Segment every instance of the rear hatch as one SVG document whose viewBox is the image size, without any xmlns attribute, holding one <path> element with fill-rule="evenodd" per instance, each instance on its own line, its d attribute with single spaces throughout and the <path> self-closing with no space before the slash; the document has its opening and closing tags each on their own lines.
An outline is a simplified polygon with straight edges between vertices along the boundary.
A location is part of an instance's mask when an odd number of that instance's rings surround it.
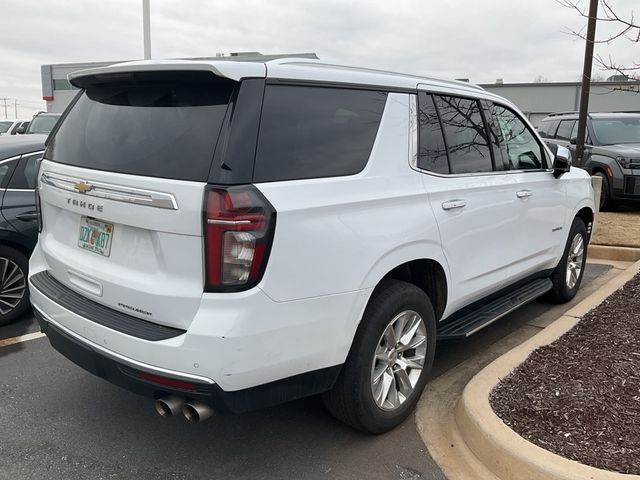
<svg viewBox="0 0 640 480">
<path fill-rule="evenodd" d="M 84 80 L 84 87 L 51 139 L 41 166 L 39 188 L 43 221 L 43 228 L 39 241 L 50 274 L 66 286 L 99 303 L 140 318 L 164 325 L 187 329 L 199 306 L 204 284 L 202 226 L 203 196 L 218 138 L 232 94 L 239 83 L 202 71 L 180 72 L 140 72 L 99 75 Z"/>
</svg>

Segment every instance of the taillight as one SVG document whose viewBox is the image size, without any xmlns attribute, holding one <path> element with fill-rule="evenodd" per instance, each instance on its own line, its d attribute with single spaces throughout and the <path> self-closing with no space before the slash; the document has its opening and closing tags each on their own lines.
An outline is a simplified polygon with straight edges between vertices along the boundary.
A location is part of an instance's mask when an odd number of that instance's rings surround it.
<svg viewBox="0 0 640 480">
<path fill-rule="evenodd" d="M 206 291 L 236 291 L 250 288 L 259 282 L 265 270 L 275 227 L 275 210 L 256 188 L 250 185 L 226 187 L 212 187 L 205 192 L 204 224 Z"/>
</svg>

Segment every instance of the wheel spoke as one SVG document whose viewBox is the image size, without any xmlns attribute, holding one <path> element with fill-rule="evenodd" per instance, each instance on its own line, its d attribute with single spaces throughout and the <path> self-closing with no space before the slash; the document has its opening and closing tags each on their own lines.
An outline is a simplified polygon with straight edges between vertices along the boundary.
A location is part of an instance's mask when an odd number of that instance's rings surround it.
<svg viewBox="0 0 640 480">
<path fill-rule="evenodd" d="M 416 355 L 412 357 L 403 357 L 398 359 L 398 363 L 402 368 L 406 369 L 408 368 L 413 369 L 417 369 L 421 370 L 423 368 L 424 360 L 424 356 Z"/>
<path fill-rule="evenodd" d="M 406 370 L 401 369 L 395 372 L 397 385 L 400 392 L 406 398 L 412 393 L 413 389 L 411 382 Z"/>
<path fill-rule="evenodd" d="M 400 403 L 398 396 L 398 389 L 395 378 L 395 375 L 390 375 L 391 381 L 388 393 L 387 400 L 390 404 L 392 408 L 397 407 Z"/>
<path fill-rule="evenodd" d="M 397 339 L 393 325 L 389 325 L 385 331 L 384 333 L 384 337 L 387 347 L 391 348 L 397 344 Z"/>
<path fill-rule="evenodd" d="M 376 400 L 378 404 L 382 404 L 386 401 L 390 391 L 393 381 L 394 383 L 393 376 L 386 369 L 382 377 L 381 384 L 380 395 Z"/>
</svg>

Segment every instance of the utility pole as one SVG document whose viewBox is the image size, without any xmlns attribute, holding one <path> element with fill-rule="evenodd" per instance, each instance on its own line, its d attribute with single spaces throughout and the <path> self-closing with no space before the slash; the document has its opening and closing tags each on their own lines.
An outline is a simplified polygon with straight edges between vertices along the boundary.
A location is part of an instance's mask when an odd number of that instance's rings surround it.
<svg viewBox="0 0 640 480">
<path fill-rule="evenodd" d="M 151 44 L 150 21 L 150 0 L 143 0 L 143 30 L 144 52 L 144 59 L 151 59 Z"/>
<path fill-rule="evenodd" d="M 17 121 L 18 117 L 18 101 L 16 100 L 14 102 L 14 106 L 15 118 Z"/>
<path fill-rule="evenodd" d="M 2 99 L 4 103 L 4 107 L 5 119 L 9 118 L 8 117 L 7 102 L 9 99 L 7 98 L 0 98 L 1 101 Z"/>
<path fill-rule="evenodd" d="M 576 164 L 579 165 L 583 164 L 584 147 L 586 136 L 586 120 L 587 120 L 592 68 L 598 5 L 599 0 L 590 0 L 584 60 L 581 95 L 576 146 Z"/>
</svg>

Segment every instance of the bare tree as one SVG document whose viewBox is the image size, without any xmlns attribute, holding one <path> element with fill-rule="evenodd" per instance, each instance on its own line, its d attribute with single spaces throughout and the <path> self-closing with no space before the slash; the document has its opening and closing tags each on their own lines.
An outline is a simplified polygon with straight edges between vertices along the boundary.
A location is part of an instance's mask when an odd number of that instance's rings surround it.
<svg viewBox="0 0 640 480">
<path fill-rule="evenodd" d="M 542 75 L 539 75 L 534 78 L 533 83 L 546 83 L 548 82 L 548 78 Z"/>
<path fill-rule="evenodd" d="M 633 10 L 627 17 L 618 14 L 614 8 L 612 0 L 599 0 L 599 9 L 600 13 L 597 18 L 598 22 L 614 25 L 615 29 L 613 33 L 603 38 L 595 39 L 594 44 L 609 44 L 615 41 L 626 41 L 640 46 L 640 24 L 636 21 Z M 610 56 L 605 57 L 597 55 L 593 57 L 602 70 L 614 72 L 631 80 L 640 80 L 640 61 L 625 65 L 617 62 Z M 555 0 L 560 4 L 575 11 L 584 18 L 588 18 L 588 12 L 581 0 Z M 630 86 L 618 87 L 614 89 L 627 91 L 640 92 L 639 85 L 630 84 Z M 586 41 L 584 28 L 578 31 L 567 29 L 569 33 Z"/>
</svg>

